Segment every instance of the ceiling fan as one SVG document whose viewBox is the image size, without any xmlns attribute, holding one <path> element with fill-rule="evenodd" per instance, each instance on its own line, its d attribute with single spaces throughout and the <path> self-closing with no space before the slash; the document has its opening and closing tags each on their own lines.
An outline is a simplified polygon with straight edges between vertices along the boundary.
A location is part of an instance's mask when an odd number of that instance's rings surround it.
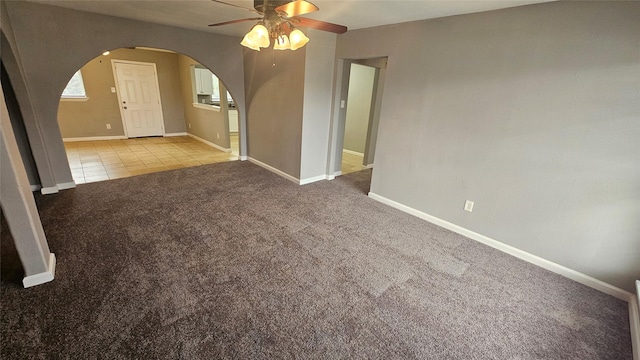
<svg viewBox="0 0 640 360">
<path fill-rule="evenodd" d="M 219 0 L 211 0 L 215 2 L 248 10 L 262 16 L 235 20 L 212 24 L 208 26 L 219 26 L 248 21 L 258 21 L 242 40 L 241 45 L 257 51 L 261 48 L 268 48 L 273 39 L 275 50 L 295 50 L 304 46 L 309 40 L 303 32 L 296 28 L 296 26 L 306 27 L 341 34 L 347 31 L 347 27 L 322 21 L 306 18 L 298 16 L 320 10 L 317 6 L 305 0 L 254 0 L 254 10 Z"/>
</svg>

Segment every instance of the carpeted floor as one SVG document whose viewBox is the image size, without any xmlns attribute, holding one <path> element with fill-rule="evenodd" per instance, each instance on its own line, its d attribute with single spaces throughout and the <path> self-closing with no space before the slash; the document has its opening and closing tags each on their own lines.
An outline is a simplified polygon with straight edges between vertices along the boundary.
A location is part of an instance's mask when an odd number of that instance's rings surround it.
<svg viewBox="0 0 640 360">
<path fill-rule="evenodd" d="M 80 359 L 280 359 L 284 358 L 441 359 L 632 359 L 626 303 L 366 198 L 370 174 L 369 170 L 300 187 L 248 162 L 229 162 L 89 184 L 37 199 L 49 243 L 58 260 L 55 282 L 28 289 L 20 288 L 22 275 L 9 232 L 3 227 L 1 255 L 1 359 L 59 358 Z"/>
</svg>

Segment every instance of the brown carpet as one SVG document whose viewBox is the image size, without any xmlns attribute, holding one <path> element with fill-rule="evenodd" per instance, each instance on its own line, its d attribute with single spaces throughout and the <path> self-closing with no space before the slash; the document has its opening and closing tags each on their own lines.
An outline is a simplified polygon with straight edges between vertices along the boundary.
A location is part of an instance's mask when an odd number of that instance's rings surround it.
<svg viewBox="0 0 640 360">
<path fill-rule="evenodd" d="M 303 358 L 428 359 L 632 359 L 626 303 L 366 198 L 370 173 L 366 171 L 300 187 L 248 162 L 229 162 L 84 185 L 36 199 L 49 242 L 59 261 L 54 282 L 24 290 L 20 285 L 22 274 L 7 228 L 2 230 L 1 317 L 1 358 L 6 359 L 215 359 L 220 358 L 261 359 Z"/>
</svg>

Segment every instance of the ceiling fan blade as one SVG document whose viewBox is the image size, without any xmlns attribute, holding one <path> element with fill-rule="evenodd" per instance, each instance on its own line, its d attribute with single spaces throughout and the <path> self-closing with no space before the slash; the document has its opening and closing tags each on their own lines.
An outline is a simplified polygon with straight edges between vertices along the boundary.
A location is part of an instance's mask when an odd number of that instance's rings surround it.
<svg viewBox="0 0 640 360">
<path fill-rule="evenodd" d="M 225 2 L 223 1 L 215 0 L 211 0 L 211 1 L 222 4 L 238 8 L 253 12 L 254 13 L 256 13 L 261 15 L 263 14 L 255 9 L 249 8 L 248 8 L 230 3 Z"/>
<path fill-rule="evenodd" d="M 259 17 L 255 17 L 257 18 L 249 18 L 234 20 L 218 23 L 211 24 L 207 25 L 212 27 L 225 25 L 249 21 L 261 20 L 263 18 Z"/>
<path fill-rule="evenodd" d="M 276 12 L 283 12 L 287 14 L 287 17 L 292 17 L 318 11 L 319 9 L 317 6 L 311 3 L 304 0 L 295 0 L 282 5 L 275 8 Z"/>
<path fill-rule="evenodd" d="M 347 27 L 342 25 L 335 24 L 317 20 L 301 17 L 296 17 L 291 19 L 297 27 L 298 26 L 307 27 L 338 34 L 342 34 L 347 31 Z"/>
</svg>

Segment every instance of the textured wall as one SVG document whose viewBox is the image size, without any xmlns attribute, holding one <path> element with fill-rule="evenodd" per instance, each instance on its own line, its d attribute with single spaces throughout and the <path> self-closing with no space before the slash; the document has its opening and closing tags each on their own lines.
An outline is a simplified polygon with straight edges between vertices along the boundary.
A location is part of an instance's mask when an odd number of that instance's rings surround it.
<svg viewBox="0 0 640 360">
<path fill-rule="evenodd" d="M 367 29 L 351 31 L 338 38 L 337 58 L 356 58 L 389 56 L 371 191 L 390 199 L 633 292 L 633 280 L 640 275 L 640 118 L 640 2 L 554 2 L 544 4 Z M 462 211 L 465 199 L 476 201 L 473 213 Z"/>
<path fill-rule="evenodd" d="M 58 120 L 61 133 L 64 138 L 102 136 L 124 136 L 124 130 L 117 95 L 111 92 L 110 87 L 116 87 L 112 64 L 112 60 L 136 61 L 156 64 L 165 131 L 167 133 L 177 133 L 186 131 L 182 98 L 178 73 L 178 55 L 173 53 L 132 49 L 118 49 L 113 51 L 107 56 L 100 55 L 90 61 L 81 68 L 83 79 L 88 100 L 84 101 L 66 100 L 61 100 L 58 110 Z M 111 124 L 110 130 L 105 127 L 107 123 Z"/>
</svg>

